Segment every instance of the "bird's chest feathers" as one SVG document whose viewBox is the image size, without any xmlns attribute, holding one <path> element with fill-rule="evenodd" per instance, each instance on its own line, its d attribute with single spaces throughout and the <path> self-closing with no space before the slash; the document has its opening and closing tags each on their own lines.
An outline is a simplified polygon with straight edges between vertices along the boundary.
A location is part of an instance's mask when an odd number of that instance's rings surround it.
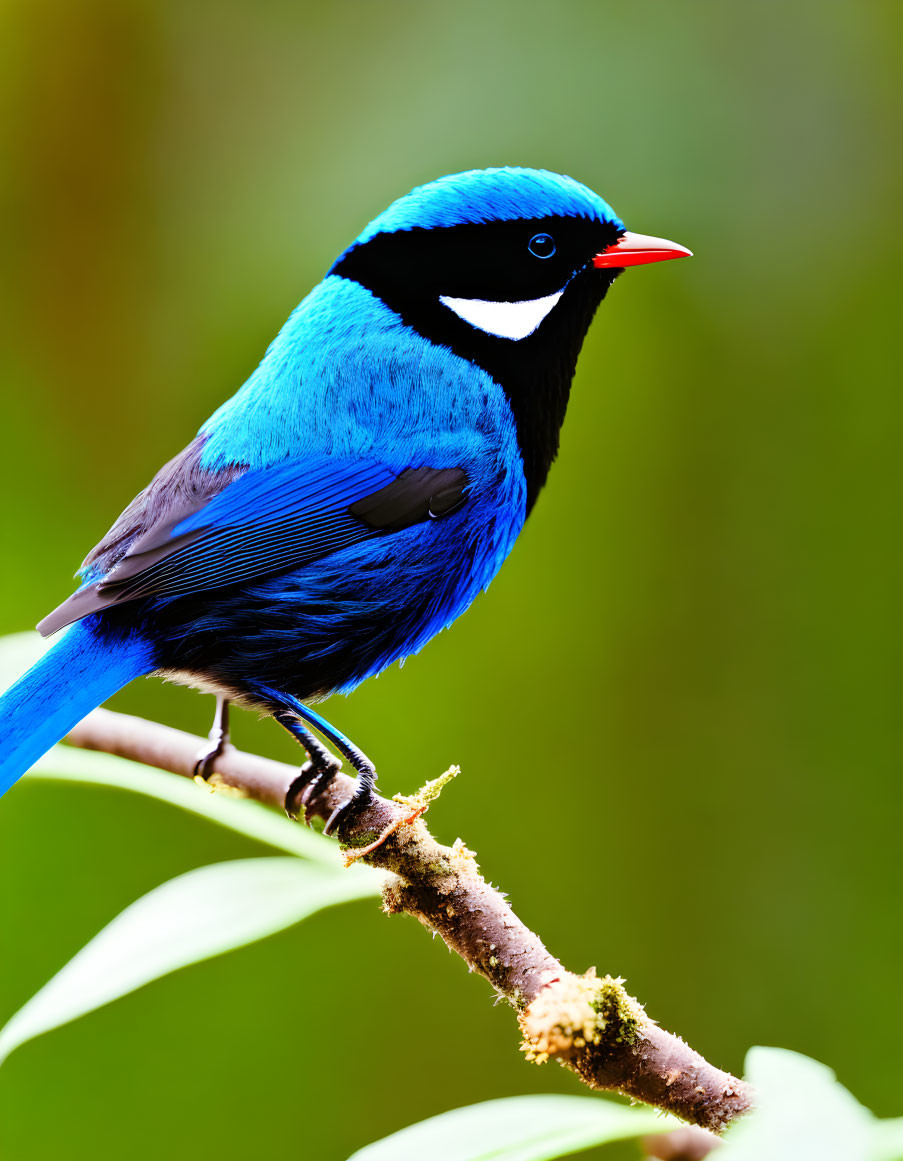
<svg viewBox="0 0 903 1161">
<path fill-rule="evenodd" d="M 518 454 L 513 419 L 503 391 L 485 371 L 418 335 L 369 291 L 351 281 L 332 276 L 324 280 L 292 315 L 251 378 L 201 429 L 207 438 L 204 465 L 216 469 L 234 462 L 263 467 L 310 453 L 379 460 L 398 470 L 421 464 L 491 470 L 493 459 L 502 467 L 511 467 Z"/>
</svg>

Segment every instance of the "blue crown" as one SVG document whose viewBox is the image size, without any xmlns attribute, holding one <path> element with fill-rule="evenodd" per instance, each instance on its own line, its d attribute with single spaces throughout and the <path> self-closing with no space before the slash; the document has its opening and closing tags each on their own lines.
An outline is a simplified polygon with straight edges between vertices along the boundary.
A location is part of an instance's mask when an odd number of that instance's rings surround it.
<svg viewBox="0 0 903 1161">
<path fill-rule="evenodd" d="M 393 203 L 367 226 L 355 241 L 355 245 L 364 243 L 380 233 L 420 228 L 444 227 L 485 222 L 563 216 L 603 221 L 623 230 L 624 225 L 605 201 L 586 186 L 567 176 L 543 170 L 513 167 L 469 171 L 446 176 L 416 188 Z"/>
</svg>

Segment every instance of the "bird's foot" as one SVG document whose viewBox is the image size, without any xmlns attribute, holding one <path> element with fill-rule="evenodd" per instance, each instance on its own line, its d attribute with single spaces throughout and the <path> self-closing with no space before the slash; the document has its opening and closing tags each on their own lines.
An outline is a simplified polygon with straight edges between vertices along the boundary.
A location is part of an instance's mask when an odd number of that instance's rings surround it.
<svg viewBox="0 0 903 1161">
<path fill-rule="evenodd" d="M 285 812 L 292 821 L 296 820 L 300 810 L 302 817 L 306 816 L 307 808 L 317 791 L 329 783 L 334 775 L 341 770 L 341 762 L 325 750 L 322 757 L 318 755 L 317 761 L 311 760 L 305 762 L 300 771 L 287 790 L 284 805 Z"/>
<path fill-rule="evenodd" d="M 208 782 L 214 772 L 214 767 L 216 760 L 233 747 L 226 736 L 218 739 L 211 738 L 211 744 L 200 751 L 197 756 L 193 769 L 193 776 Z"/>
<path fill-rule="evenodd" d="M 369 806 L 373 798 L 373 786 L 368 782 L 362 780 L 347 801 L 334 809 L 326 823 L 323 833 L 328 836 L 337 831 L 339 827 L 344 828 Z"/>
<path fill-rule="evenodd" d="M 323 833 L 329 835 L 344 826 L 370 803 L 375 785 L 376 773 L 372 762 L 343 734 L 333 727 L 314 711 L 294 700 L 288 709 L 281 705 L 274 713 L 275 718 L 306 750 L 310 759 L 288 789 L 285 800 L 285 809 L 290 818 L 294 818 L 298 807 L 307 808 L 317 791 L 321 790 L 341 767 L 341 762 L 318 741 L 302 721 L 311 725 L 332 742 L 357 773 L 358 782 L 353 793 L 346 802 L 335 808 L 327 819 Z"/>
</svg>

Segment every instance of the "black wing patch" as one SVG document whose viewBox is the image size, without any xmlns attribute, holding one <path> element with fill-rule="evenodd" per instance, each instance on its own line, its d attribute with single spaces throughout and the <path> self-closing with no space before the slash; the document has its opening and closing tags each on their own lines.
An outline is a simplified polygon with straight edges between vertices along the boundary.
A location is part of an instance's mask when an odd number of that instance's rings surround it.
<svg viewBox="0 0 903 1161">
<path fill-rule="evenodd" d="M 462 469 L 445 469 L 417 468 L 402 473 L 396 480 L 374 493 L 350 505 L 348 512 L 373 530 L 397 531 L 414 523 L 451 514 L 465 503 L 467 478 Z"/>
</svg>

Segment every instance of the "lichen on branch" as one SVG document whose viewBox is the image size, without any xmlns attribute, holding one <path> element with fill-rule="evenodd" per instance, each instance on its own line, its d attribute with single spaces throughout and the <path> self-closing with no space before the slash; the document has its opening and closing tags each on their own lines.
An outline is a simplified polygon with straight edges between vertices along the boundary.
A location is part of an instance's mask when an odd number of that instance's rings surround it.
<svg viewBox="0 0 903 1161">
<path fill-rule="evenodd" d="M 552 1058 L 568 1059 L 576 1050 L 603 1044 L 633 1045 L 639 1035 L 645 1016 L 643 1008 L 624 988 L 622 979 L 609 976 L 598 978 L 595 968 L 591 968 L 582 976 L 568 972 L 545 983 L 530 1004 L 520 1013 L 518 1020 L 523 1036 L 522 1048 L 527 1060 L 540 1064 Z"/>
</svg>

